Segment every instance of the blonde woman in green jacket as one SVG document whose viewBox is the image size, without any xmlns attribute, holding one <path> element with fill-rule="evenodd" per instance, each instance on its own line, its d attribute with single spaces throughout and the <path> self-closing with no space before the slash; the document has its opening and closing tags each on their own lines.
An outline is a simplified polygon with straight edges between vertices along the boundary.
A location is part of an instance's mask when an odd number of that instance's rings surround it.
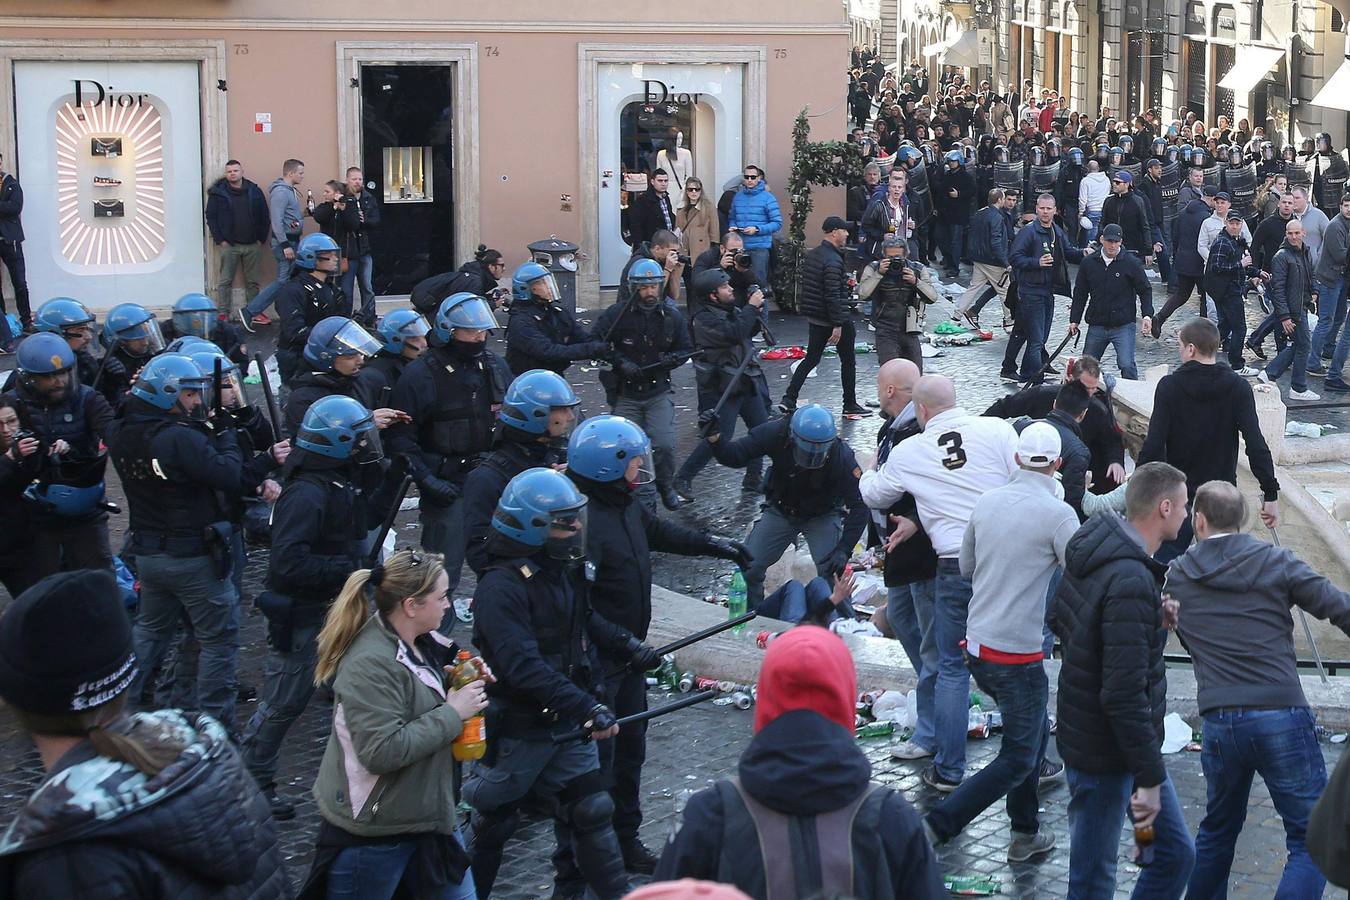
<svg viewBox="0 0 1350 900">
<path fill-rule="evenodd" d="M 476 896 L 467 853 L 457 827 L 452 742 L 461 732 L 463 721 L 483 710 L 487 703 L 482 680 L 448 691 L 450 668 L 457 648 L 436 630 L 449 606 L 447 576 L 440 555 L 402 549 L 382 565 L 353 572 L 330 610 L 318 639 L 317 684 L 332 678 L 335 697 L 333 725 L 313 792 L 322 817 L 315 863 L 301 896 L 379 900 L 392 897 L 400 882 L 411 896 L 441 900 L 471 900 Z M 480 660 L 480 670 L 492 677 Z"/>
</svg>

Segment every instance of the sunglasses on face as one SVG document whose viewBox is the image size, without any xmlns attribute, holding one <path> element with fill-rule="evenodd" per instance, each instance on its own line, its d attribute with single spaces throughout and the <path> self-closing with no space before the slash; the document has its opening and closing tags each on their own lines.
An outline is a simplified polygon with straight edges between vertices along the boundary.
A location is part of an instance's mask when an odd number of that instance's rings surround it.
<svg viewBox="0 0 1350 900">
<path fill-rule="evenodd" d="M 746 180 L 754 181 L 759 179 L 759 174 L 746 174 L 742 177 Z"/>
</svg>

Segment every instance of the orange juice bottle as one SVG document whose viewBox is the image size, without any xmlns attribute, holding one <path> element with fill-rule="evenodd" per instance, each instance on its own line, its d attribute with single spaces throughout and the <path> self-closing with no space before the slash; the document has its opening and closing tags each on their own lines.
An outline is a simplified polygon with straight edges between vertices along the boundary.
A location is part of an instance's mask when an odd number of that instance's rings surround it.
<svg viewBox="0 0 1350 900">
<path fill-rule="evenodd" d="M 486 752 L 486 731 L 484 718 L 480 713 L 463 722 L 462 732 L 452 743 L 452 754 L 457 761 L 467 761 L 481 759 Z M 481 679 L 482 675 L 472 660 L 469 652 L 461 649 L 457 656 L 451 679 L 451 688 L 457 689 Z"/>
</svg>

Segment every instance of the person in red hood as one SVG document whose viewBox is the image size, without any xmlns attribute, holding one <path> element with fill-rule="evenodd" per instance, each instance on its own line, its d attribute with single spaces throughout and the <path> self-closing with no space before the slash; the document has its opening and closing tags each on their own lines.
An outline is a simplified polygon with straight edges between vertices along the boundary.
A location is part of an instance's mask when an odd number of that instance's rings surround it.
<svg viewBox="0 0 1350 900">
<path fill-rule="evenodd" d="M 654 877 L 658 881 L 693 878 L 732 884 L 753 898 L 803 898 L 827 892 L 862 897 L 946 898 L 936 857 L 916 813 L 900 793 L 871 782 L 871 765 L 854 740 L 856 674 L 850 653 L 840 638 L 819 626 L 802 625 L 781 636 L 767 650 L 760 675 L 753 739 L 739 761 L 738 774 L 694 795 L 683 810 L 680 830 L 668 842 Z M 766 857 L 779 861 L 766 867 Z"/>
</svg>

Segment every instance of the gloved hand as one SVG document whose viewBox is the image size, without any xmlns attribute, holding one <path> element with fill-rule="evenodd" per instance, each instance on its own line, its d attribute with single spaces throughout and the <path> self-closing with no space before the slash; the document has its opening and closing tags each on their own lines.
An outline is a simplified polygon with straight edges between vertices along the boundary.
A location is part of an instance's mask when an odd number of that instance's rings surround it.
<svg viewBox="0 0 1350 900">
<path fill-rule="evenodd" d="M 618 722 L 613 712 L 605 704 L 597 704 L 589 710 L 581 725 L 590 729 L 593 736 L 601 732 L 606 732 L 617 728 Z"/>
<path fill-rule="evenodd" d="M 573 345 L 574 354 L 572 360 L 597 359 L 610 351 L 610 344 L 605 341 L 596 340 Z"/>
<path fill-rule="evenodd" d="M 841 574 L 848 562 L 849 558 L 849 552 L 843 548 L 837 548 L 823 561 L 822 566 L 827 574 L 831 577 Z"/>
<path fill-rule="evenodd" d="M 730 538 L 714 535 L 709 538 L 710 545 L 714 548 L 714 553 L 717 557 L 733 561 L 744 571 L 749 568 L 753 561 L 753 556 L 745 544 Z"/>
<path fill-rule="evenodd" d="M 720 438 L 720 429 L 719 416 L 716 411 L 710 409 L 700 413 L 698 419 L 699 433 L 706 439 L 713 443 Z"/>
<path fill-rule="evenodd" d="M 102 363 L 105 378 L 111 379 L 115 381 L 125 379 L 128 374 L 127 370 L 124 364 L 114 356 L 109 355 Z"/>
<path fill-rule="evenodd" d="M 645 376 L 640 366 L 634 362 L 622 356 L 616 356 L 612 364 L 615 371 L 624 381 L 635 381 L 640 380 Z"/>
<path fill-rule="evenodd" d="M 629 639 L 625 648 L 630 655 L 630 668 L 639 672 L 650 671 L 660 666 L 661 659 L 655 648 L 643 642 L 635 636 Z"/>
<path fill-rule="evenodd" d="M 454 503 L 460 496 L 460 490 L 456 485 L 444 479 L 428 474 L 418 485 L 421 495 L 442 506 L 448 506 Z"/>
<path fill-rule="evenodd" d="M 689 361 L 690 357 L 686 354 L 682 353 L 663 353 L 660 359 L 661 365 L 672 370 L 681 366 L 685 363 Z"/>
</svg>

